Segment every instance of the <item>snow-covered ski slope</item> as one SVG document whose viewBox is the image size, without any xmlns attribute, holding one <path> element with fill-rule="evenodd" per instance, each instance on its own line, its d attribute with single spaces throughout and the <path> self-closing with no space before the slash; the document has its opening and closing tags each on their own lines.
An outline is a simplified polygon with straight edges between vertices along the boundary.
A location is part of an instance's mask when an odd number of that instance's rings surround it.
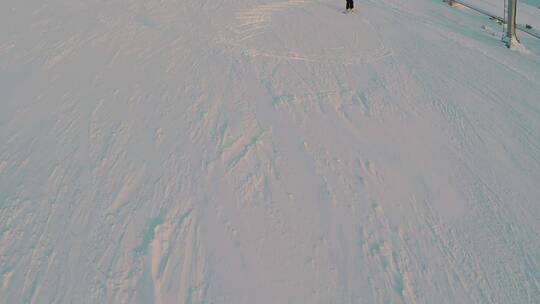
<svg viewBox="0 0 540 304">
<path fill-rule="evenodd" d="M 532 25 L 536 29 L 540 30 L 540 0 L 518 0 L 517 5 L 518 3 L 517 9 L 518 8 L 516 16 L 517 18 L 517 23 L 524 24 L 528 24 Z M 508 0 L 463 0 L 464 3 L 470 4 L 494 14 L 497 16 L 501 17 L 505 16 L 505 2 L 508 3 Z"/>
<path fill-rule="evenodd" d="M 3 1 L 0 11 L 0 303 L 540 303 L 540 41 L 520 34 L 525 51 L 508 51 L 500 40 L 501 28 L 484 16 L 432 0 L 356 0 L 357 13 L 344 16 L 341 0 L 48 0 L 44 1 Z"/>
</svg>

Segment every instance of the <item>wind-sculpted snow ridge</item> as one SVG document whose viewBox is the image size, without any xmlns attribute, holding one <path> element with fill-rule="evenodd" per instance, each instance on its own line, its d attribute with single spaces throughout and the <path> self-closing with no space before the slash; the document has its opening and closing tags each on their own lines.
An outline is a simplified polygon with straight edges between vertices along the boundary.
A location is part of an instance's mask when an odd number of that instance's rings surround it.
<svg viewBox="0 0 540 304">
<path fill-rule="evenodd" d="M 342 15 L 343 4 L 325 0 L 89 1 L 58 0 L 37 5 L 21 1 L 5 4 L 0 13 L 0 240 L 0 303 L 540 303 L 540 187 L 540 42 L 522 35 L 520 39 L 528 53 L 509 51 L 499 39 L 497 24 L 468 10 L 453 9 L 444 3 L 415 0 L 356 1 L 357 14 Z"/>
</svg>

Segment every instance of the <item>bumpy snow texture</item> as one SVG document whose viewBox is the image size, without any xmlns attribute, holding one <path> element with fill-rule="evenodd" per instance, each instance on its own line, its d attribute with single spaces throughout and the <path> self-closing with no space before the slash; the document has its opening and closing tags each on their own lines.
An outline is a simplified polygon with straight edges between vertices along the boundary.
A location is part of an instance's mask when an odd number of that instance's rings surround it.
<svg viewBox="0 0 540 304">
<path fill-rule="evenodd" d="M 3 1 L 0 14 L 0 303 L 337 303 L 540 303 L 540 41 L 518 32 L 522 47 L 511 51 L 501 42 L 502 26 L 474 11 L 435 0 L 356 0 L 356 14 L 343 16 L 344 0 L 49 0 L 45 1 Z M 520 1 L 519 21 L 540 29 L 538 1 Z M 504 1 L 484 0 L 475 3 L 502 16 Z"/>
</svg>

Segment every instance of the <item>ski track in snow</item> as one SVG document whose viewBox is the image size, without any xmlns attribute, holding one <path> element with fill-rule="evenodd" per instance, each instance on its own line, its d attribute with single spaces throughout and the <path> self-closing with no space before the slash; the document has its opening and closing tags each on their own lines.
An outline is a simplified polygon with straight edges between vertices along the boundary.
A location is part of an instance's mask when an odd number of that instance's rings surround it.
<svg viewBox="0 0 540 304">
<path fill-rule="evenodd" d="M 314 54 L 309 50 L 289 50 L 267 49 L 259 47 L 252 41 L 264 34 L 269 34 L 270 39 L 276 39 L 286 33 L 272 31 L 273 15 L 274 19 L 286 13 L 292 8 L 300 8 L 314 5 L 314 2 L 310 2 L 305 0 L 293 0 L 289 1 L 259 5 L 253 8 L 241 10 L 235 14 L 236 19 L 233 25 L 227 27 L 232 34 L 232 36 L 223 39 L 226 44 L 232 45 L 243 50 L 243 52 L 252 57 L 266 57 L 281 60 L 306 61 L 312 63 L 320 63 L 357 64 L 376 61 L 392 55 L 391 50 L 387 49 L 379 40 L 379 45 L 374 49 L 369 49 L 364 52 L 349 54 L 340 54 L 339 50 L 344 47 L 328 48 L 327 54 Z M 287 26 L 283 30 L 288 31 Z M 307 28 L 308 32 L 313 29 Z"/>
<path fill-rule="evenodd" d="M 237 38 L 238 42 L 251 38 L 268 28 L 272 20 L 272 15 L 288 9 L 291 7 L 303 5 L 308 2 L 305 0 L 291 0 L 283 2 L 259 5 L 254 8 L 243 10 L 235 14 L 236 15 L 237 23 L 234 28 L 239 37 Z"/>
<path fill-rule="evenodd" d="M 540 245 L 539 241 L 540 119 L 540 43 L 524 38 L 529 54 L 510 52 L 480 26 L 488 21 L 466 11 L 454 10 L 442 3 L 394 0 L 359 2 L 357 15 L 343 16 L 340 6 L 330 1 L 133 1 L 109 3 L 60 1 L 36 7 L 21 2 L 9 5 L 0 24 L 0 172 L 0 303 L 520 303 L 540 302 Z"/>
</svg>

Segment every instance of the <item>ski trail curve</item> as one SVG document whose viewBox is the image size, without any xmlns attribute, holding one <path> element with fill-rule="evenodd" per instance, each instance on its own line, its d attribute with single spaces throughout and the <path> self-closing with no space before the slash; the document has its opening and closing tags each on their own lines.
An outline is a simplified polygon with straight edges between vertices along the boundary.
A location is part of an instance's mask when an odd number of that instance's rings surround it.
<svg viewBox="0 0 540 304">
<path fill-rule="evenodd" d="M 242 10 L 236 13 L 236 22 L 232 29 L 236 34 L 238 36 L 234 39 L 237 43 L 254 37 L 261 33 L 269 26 L 272 21 L 272 15 L 279 12 L 295 6 L 300 6 L 308 2 L 305 0 L 290 0 L 288 1 L 280 2 L 276 3 L 259 5 L 253 8 Z"/>
</svg>

